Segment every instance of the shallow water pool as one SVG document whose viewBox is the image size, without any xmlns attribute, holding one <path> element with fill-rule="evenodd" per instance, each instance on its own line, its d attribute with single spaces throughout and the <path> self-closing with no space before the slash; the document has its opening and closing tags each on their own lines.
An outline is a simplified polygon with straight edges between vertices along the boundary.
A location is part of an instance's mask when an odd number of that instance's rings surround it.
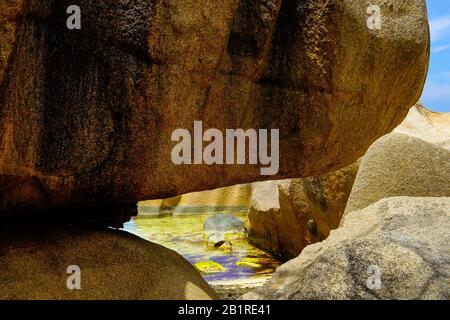
<svg viewBox="0 0 450 320">
<path fill-rule="evenodd" d="M 238 284 L 247 285 L 262 283 L 268 280 L 280 263 L 269 254 L 249 244 L 245 239 L 235 240 L 232 243 L 233 249 L 231 253 L 226 253 L 216 249 L 208 249 L 205 243 L 202 229 L 205 220 L 212 216 L 212 214 L 200 214 L 196 215 L 180 215 L 159 217 L 151 216 L 139 216 L 135 217 L 124 226 L 124 230 L 137 235 L 143 238 L 171 249 L 177 252 L 187 259 L 193 265 L 198 262 L 202 262 L 210 260 L 220 264 L 226 269 L 222 272 L 208 273 L 202 274 L 207 282 L 213 285 L 240 285 Z M 251 258 L 252 261 L 257 261 L 259 266 L 238 266 L 237 263 L 245 258 Z M 246 215 L 234 215 L 244 221 Z"/>
</svg>

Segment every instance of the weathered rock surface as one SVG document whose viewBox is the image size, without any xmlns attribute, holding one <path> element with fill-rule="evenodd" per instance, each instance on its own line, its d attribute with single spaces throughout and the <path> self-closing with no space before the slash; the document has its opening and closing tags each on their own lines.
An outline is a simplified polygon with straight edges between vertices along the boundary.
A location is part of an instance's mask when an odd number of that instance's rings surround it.
<svg viewBox="0 0 450 320">
<path fill-rule="evenodd" d="M 319 238 L 314 227 L 315 225 L 314 221 L 309 222 L 312 218 L 312 213 L 307 199 L 303 191 L 302 181 L 298 179 L 283 181 L 270 181 L 253 184 L 252 198 L 248 215 L 247 230 L 247 235 L 249 242 L 258 247 L 269 251 L 283 259 L 289 259 L 297 256 L 306 245 L 316 242 Z"/>
<path fill-rule="evenodd" d="M 381 30 L 367 29 L 367 6 L 365 2 L 350 0 L 262 1 L 138 0 L 77 1 L 82 9 L 82 29 L 74 32 L 66 28 L 66 8 L 73 3 L 68 0 L 14 0 L 0 2 L 0 173 L 2 185 L 0 193 L 0 216 L 49 208 L 129 203 L 265 179 L 277 179 L 317 175 L 351 164 L 363 154 L 371 143 L 397 125 L 420 96 L 425 78 L 429 56 L 429 34 L 424 0 L 403 1 L 386 0 L 381 5 L 383 21 Z M 277 176 L 261 178 L 259 165 L 206 166 L 175 166 L 171 161 L 171 133 L 178 128 L 192 129 L 194 120 L 202 120 L 205 128 L 280 128 L 280 170 Z"/>
<path fill-rule="evenodd" d="M 165 299 L 176 300 L 191 299 L 195 300 L 216 298 L 216 295 L 190 263 L 173 251 L 124 232 L 108 230 L 90 230 L 75 228 L 49 228 L 41 226 L 30 229 L 18 228 L 6 228 L 0 232 L 0 299 L 134 299 Z M 68 277 L 67 268 L 73 265 L 79 266 L 81 271 L 81 290 L 69 290 L 66 285 Z"/>
<path fill-rule="evenodd" d="M 158 200 L 151 200 L 143 201 L 138 204 L 140 215 L 163 215 L 170 214 L 174 215 L 191 214 L 200 214 L 239 213 L 244 214 L 247 212 L 251 194 L 251 184 L 242 184 L 233 186 L 204 191 L 185 194 L 171 198 Z"/>
<path fill-rule="evenodd" d="M 296 257 L 306 245 L 325 239 L 331 230 L 338 227 L 354 182 L 358 170 L 359 160 L 356 163 L 331 173 L 315 177 L 258 183 L 254 183 L 248 218 L 248 240 L 258 247 L 271 251 L 285 259 L 290 259 Z"/>
<path fill-rule="evenodd" d="M 450 113 L 442 113 L 429 111 L 423 104 L 422 102 L 418 102 L 415 106 L 411 108 L 406 118 L 394 131 L 400 133 L 421 139 L 447 149 L 450 149 Z"/>
<path fill-rule="evenodd" d="M 310 177 L 303 179 L 303 185 L 304 191 L 308 198 L 311 208 L 312 215 L 322 239 L 328 236 L 331 230 L 336 229 L 339 225 L 347 204 L 347 201 L 351 193 L 354 182 L 359 169 L 360 159 L 357 162 L 340 170 L 319 176 L 315 177 Z"/>
<path fill-rule="evenodd" d="M 243 296 L 243 299 L 441 299 L 448 300 L 450 296 L 450 253 L 448 245 L 450 238 L 450 198 L 396 197 L 382 200 L 362 210 L 351 212 L 346 216 L 343 226 L 333 231 L 325 241 L 308 246 L 298 257 L 281 266 L 267 285 Z M 367 285 L 370 275 L 368 269 L 370 265 L 377 266 L 380 272 L 381 286 L 379 290 L 369 289 Z"/>
<path fill-rule="evenodd" d="M 345 210 L 346 213 L 364 208 L 384 198 L 399 196 L 423 197 L 450 196 L 450 150 L 435 145 L 418 138 L 394 132 L 378 140 L 369 150 L 363 159 Z"/>
</svg>

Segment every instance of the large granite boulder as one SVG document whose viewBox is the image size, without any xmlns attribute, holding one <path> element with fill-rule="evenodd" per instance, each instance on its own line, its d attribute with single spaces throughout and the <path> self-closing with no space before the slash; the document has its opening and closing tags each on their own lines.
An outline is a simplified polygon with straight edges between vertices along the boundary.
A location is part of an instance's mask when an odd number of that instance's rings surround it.
<svg viewBox="0 0 450 320">
<path fill-rule="evenodd" d="M 450 114 L 443 114 L 430 112 L 421 105 L 417 105 L 411 109 L 407 118 L 394 132 L 383 137 L 371 146 L 363 159 L 345 210 L 346 213 L 361 209 L 384 198 L 398 196 L 411 196 L 426 197 L 443 196 L 450 197 Z"/>
<path fill-rule="evenodd" d="M 296 257 L 305 246 L 327 238 L 331 230 L 338 227 L 354 182 L 358 170 L 359 160 L 357 162 L 340 170 L 319 176 L 302 179 L 295 179 L 257 183 L 252 184 L 252 194 L 248 216 L 247 228 L 249 241 L 259 247 L 270 251 L 286 260 Z"/>
<path fill-rule="evenodd" d="M 429 34 L 424 0 L 400 1 L 396 0 L 374 1 L 381 6 L 382 29 L 367 28 L 367 2 L 353 0 L 259 1 L 241 0 L 208 1 L 200 0 L 135 0 L 77 1 L 82 11 L 82 30 L 68 30 L 66 8 L 74 3 L 69 0 L 12 0 L 0 2 L 0 172 L 2 187 L 0 191 L 0 216 L 51 208 L 133 203 L 140 200 L 165 198 L 192 191 L 198 191 L 264 179 L 278 179 L 317 175 L 351 164 L 363 154 L 372 142 L 398 125 L 420 96 L 426 75 L 429 56 Z M 171 160 L 171 133 L 178 128 L 192 129 L 194 120 L 202 120 L 204 128 L 280 129 L 280 167 L 277 176 L 261 177 L 259 165 L 174 165 Z"/>
<path fill-rule="evenodd" d="M 104 230 L 94 230 L 71 227 L 46 227 L 40 224 L 38 228 L 16 227 L 4 227 L 0 233 L 0 299 L 62 299 L 66 300 L 79 299 L 158 299 L 181 300 L 187 299 L 200 300 L 218 298 L 214 292 L 189 262 L 173 251 L 122 231 Z M 74 277 L 77 271 L 72 266 L 79 266 L 81 290 L 76 288 L 77 282 Z"/>
<path fill-rule="evenodd" d="M 251 194 L 251 184 L 242 184 L 233 186 L 198 192 L 189 193 L 174 197 L 165 199 L 141 201 L 138 205 L 139 215 L 159 215 L 208 214 L 230 213 L 237 214 L 244 214 L 247 212 Z"/>
<path fill-rule="evenodd" d="M 425 107 L 421 101 L 411 108 L 407 116 L 401 124 L 393 131 L 421 139 L 434 144 L 437 146 L 450 150 L 450 112 L 444 113 L 430 111 Z"/>
<path fill-rule="evenodd" d="M 333 231 L 325 241 L 307 246 L 299 256 L 278 268 L 269 283 L 243 296 L 243 299 L 424 299 L 441 299 L 448 300 L 450 296 L 450 254 L 448 245 L 450 241 L 450 198 L 395 197 L 382 200 L 364 209 L 352 212 L 346 216 L 343 226 Z"/>
<path fill-rule="evenodd" d="M 303 179 L 303 185 L 304 191 L 308 198 L 311 208 L 312 217 L 317 225 L 317 228 L 323 239 L 329 235 L 331 230 L 336 229 L 339 225 L 347 204 L 347 201 L 351 193 L 355 179 L 359 169 L 360 159 L 353 164 L 336 171 L 315 177 L 310 177 Z"/>
<path fill-rule="evenodd" d="M 297 256 L 306 245 L 313 243 L 319 240 L 316 230 L 311 211 L 307 198 L 303 191 L 302 181 L 298 179 L 283 181 L 271 181 L 256 183 L 252 184 L 253 190 L 248 214 L 247 229 L 247 235 L 249 242 L 258 247 L 271 252 L 282 259 L 287 260 Z"/>
</svg>

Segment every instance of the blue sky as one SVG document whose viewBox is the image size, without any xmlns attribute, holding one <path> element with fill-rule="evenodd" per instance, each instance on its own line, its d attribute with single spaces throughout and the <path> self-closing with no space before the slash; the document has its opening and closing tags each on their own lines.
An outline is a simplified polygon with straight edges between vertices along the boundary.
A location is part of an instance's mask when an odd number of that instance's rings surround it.
<svg viewBox="0 0 450 320">
<path fill-rule="evenodd" d="M 450 112 L 450 0 L 426 0 L 427 4 L 431 33 L 431 58 L 429 72 L 427 82 L 423 94 L 422 99 L 426 107 L 434 111 Z"/>
</svg>

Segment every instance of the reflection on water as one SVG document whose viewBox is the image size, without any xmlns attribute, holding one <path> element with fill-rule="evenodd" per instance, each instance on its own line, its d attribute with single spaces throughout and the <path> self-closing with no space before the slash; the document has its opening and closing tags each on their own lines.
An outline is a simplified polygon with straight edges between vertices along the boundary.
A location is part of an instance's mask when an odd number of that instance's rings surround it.
<svg viewBox="0 0 450 320">
<path fill-rule="evenodd" d="M 252 246 L 244 239 L 233 241 L 232 246 L 233 249 L 231 253 L 227 253 L 214 249 L 208 249 L 205 243 L 202 230 L 204 221 L 213 215 L 209 214 L 202 214 L 200 215 L 185 215 L 160 217 L 148 216 L 139 216 L 134 218 L 124 226 L 125 230 L 138 236 L 176 251 L 193 264 L 210 260 L 218 263 L 225 268 L 225 272 L 220 272 L 203 274 L 205 280 L 212 284 L 233 284 L 259 282 L 263 282 L 268 279 L 280 263 L 265 252 Z M 250 261 L 253 263 L 237 263 L 243 259 L 247 259 L 243 261 Z M 243 220 L 245 216 L 237 216 Z"/>
</svg>

